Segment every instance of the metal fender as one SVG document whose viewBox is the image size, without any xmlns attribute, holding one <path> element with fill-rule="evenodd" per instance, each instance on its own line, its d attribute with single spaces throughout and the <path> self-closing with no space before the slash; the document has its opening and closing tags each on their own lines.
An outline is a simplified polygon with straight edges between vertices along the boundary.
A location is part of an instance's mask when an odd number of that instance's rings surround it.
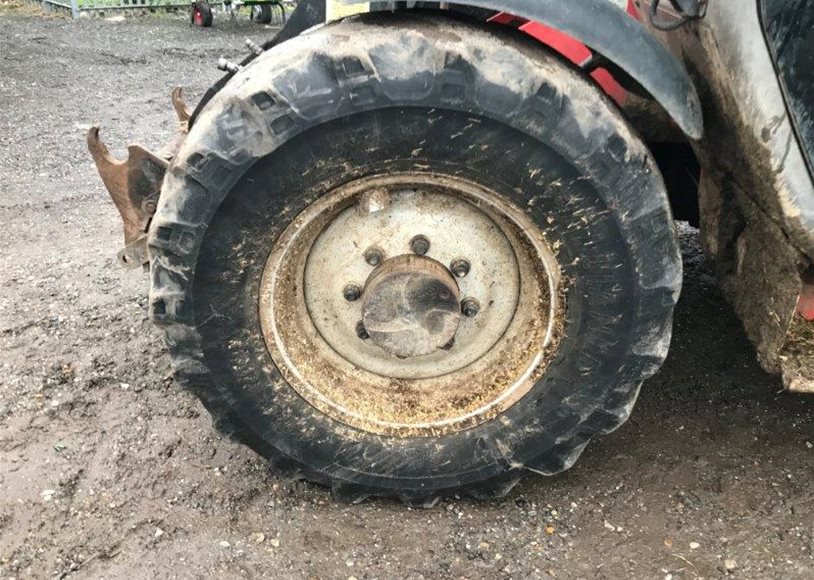
<svg viewBox="0 0 814 580">
<path fill-rule="evenodd" d="M 571 36 L 601 55 L 632 78 L 656 100 L 689 138 L 699 140 L 704 132 L 701 108 L 697 92 L 683 65 L 642 25 L 611 0 L 465 0 L 455 4 L 509 13 L 528 20 L 538 22 Z M 369 2 L 362 0 L 301 0 L 285 27 L 272 39 L 262 46 L 267 49 L 326 21 L 326 5 L 330 8 L 327 15 L 328 20 L 359 12 L 388 11 L 418 4 L 414 2 Z M 192 126 L 203 107 L 235 72 L 231 71 L 206 92 L 190 119 Z M 256 55 L 250 54 L 240 65 L 248 64 Z"/>
</svg>

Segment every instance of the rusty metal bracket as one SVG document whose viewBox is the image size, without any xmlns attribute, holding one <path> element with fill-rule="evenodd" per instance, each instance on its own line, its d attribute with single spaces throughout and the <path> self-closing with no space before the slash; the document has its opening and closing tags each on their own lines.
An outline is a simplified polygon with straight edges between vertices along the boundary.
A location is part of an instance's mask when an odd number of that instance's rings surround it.
<svg viewBox="0 0 814 580">
<path fill-rule="evenodd" d="M 135 240 L 127 245 L 118 252 L 117 257 L 119 265 L 126 269 L 134 269 L 149 263 L 149 259 L 147 251 L 147 234 L 143 233 Z"/>
<path fill-rule="evenodd" d="M 168 165 L 168 161 L 137 145 L 129 145 L 128 150 L 128 157 L 125 161 L 114 158 L 99 137 L 99 126 L 94 126 L 87 133 L 87 144 L 102 179 L 123 220 L 124 236 L 126 244 L 136 240 L 146 229 L 156 209 L 162 181 Z"/>
<path fill-rule="evenodd" d="M 100 127 L 92 126 L 87 135 L 87 144 L 103 182 L 120 214 L 123 222 L 125 246 L 118 254 L 118 261 L 124 268 L 136 268 L 148 263 L 148 258 L 145 233 L 157 208 L 162 182 L 171 158 L 180 142 L 179 138 L 166 152 L 158 155 L 138 145 L 129 145 L 127 158 L 123 160 L 114 157 L 99 137 Z M 182 87 L 176 87 L 171 91 L 172 103 L 178 118 L 182 138 L 188 131 L 190 115 L 189 109 L 182 99 Z"/>
</svg>

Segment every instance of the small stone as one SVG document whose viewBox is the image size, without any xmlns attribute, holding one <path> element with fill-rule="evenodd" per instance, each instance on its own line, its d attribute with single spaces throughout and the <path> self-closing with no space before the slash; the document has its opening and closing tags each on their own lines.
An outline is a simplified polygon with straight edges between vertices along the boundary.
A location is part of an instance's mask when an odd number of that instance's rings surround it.
<svg viewBox="0 0 814 580">
<path fill-rule="evenodd" d="M 555 528 L 552 526 L 547 526 L 545 529 L 545 533 L 549 535 L 553 535 L 555 532 Z"/>
<path fill-rule="evenodd" d="M 605 528 L 613 532 L 617 531 L 616 530 L 616 527 L 608 522 L 606 519 L 603 524 Z"/>
<path fill-rule="evenodd" d="M 730 572 L 734 571 L 737 567 L 737 562 L 733 559 L 725 559 L 724 564 L 725 569 L 729 572 Z"/>
<path fill-rule="evenodd" d="M 810 441 L 806 441 L 805 444 L 805 445 L 807 449 L 811 449 L 814 448 L 814 443 L 813 445 Z"/>
<path fill-rule="evenodd" d="M 276 548 L 280 546 L 280 540 L 277 538 L 272 538 L 270 541 L 271 546 Z"/>
<path fill-rule="evenodd" d="M 53 497 L 55 495 L 56 491 L 52 489 L 47 489 L 40 493 L 44 501 L 50 501 Z"/>
<path fill-rule="evenodd" d="M 160 528 L 158 526 L 155 530 L 154 537 L 157 539 L 164 535 L 164 531 Z"/>
<path fill-rule="evenodd" d="M 219 542 L 219 546 L 222 548 L 228 548 L 230 547 L 230 543 L 229 542 L 224 540 Z"/>
<path fill-rule="evenodd" d="M 690 542 L 689 546 L 691 550 L 695 550 L 699 548 L 700 546 L 701 545 L 697 542 Z"/>
<path fill-rule="evenodd" d="M 120 388 L 123 390 L 127 390 L 130 388 L 130 384 L 126 383 L 120 383 Z"/>
<path fill-rule="evenodd" d="M 252 541 L 256 544 L 260 544 L 264 542 L 265 540 L 265 536 L 266 535 L 261 532 L 256 532 L 258 533 L 252 533 L 250 537 Z"/>
</svg>

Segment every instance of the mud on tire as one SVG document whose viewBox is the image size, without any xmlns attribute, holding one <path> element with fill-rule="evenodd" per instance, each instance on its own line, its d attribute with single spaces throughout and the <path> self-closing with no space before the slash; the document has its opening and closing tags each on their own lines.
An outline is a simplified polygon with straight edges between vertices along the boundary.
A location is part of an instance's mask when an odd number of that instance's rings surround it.
<svg viewBox="0 0 814 580">
<path fill-rule="evenodd" d="M 627 419 L 642 381 L 659 369 L 669 346 L 672 311 L 680 289 L 681 269 L 677 240 L 662 179 L 650 154 L 614 106 L 584 75 L 541 47 L 507 31 L 427 16 L 365 16 L 321 28 L 273 48 L 244 68 L 204 109 L 169 169 L 150 233 L 152 320 L 164 327 L 177 380 L 199 397 L 220 429 L 269 459 L 276 473 L 330 485 L 337 496 L 353 502 L 371 496 L 394 496 L 411 505 L 432 505 L 441 495 L 462 491 L 483 499 L 504 496 L 525 472 L 554 474 L 570 467 L 593 435 L 613 430 Z M 391 437 L 355 429 L 318 411 L 290 388 L 269 355 L 259 329 L 258 296 L 263 265 L 277 237 L 306 206 L 332 187 L 373 173 L 406 169 L 442 172 L 489 185 L 521 209 L 546 233 L 567 283 L 565 329 L 552 363 L 528 393 L 499 416 L 465 430 L 433 437 Z"/>
</svg>

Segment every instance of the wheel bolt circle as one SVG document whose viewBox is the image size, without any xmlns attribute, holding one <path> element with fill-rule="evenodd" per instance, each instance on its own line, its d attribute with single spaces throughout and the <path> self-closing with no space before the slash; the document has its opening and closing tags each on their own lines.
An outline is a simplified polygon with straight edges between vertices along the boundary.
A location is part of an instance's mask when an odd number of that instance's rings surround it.
<svg viewBox="0 0 814 580">
<path fill-rule="evenodd" d="M 356 284 L 350 283 L 345 285 L 343 289 L 343 297 L 349 302 L 353 302 L 359 299 L 361 295 L 362 291 L 361 287 Z"/>
<path fill-rule="evenodd" d="M 467 260 L 463 259 L 456 259 L 452 261 L 450 266 L 450 270 L 456 277 L 461 278 L 466 277 L 470 270 L 470 264 Z"/>
<path fill-rule="evenodd" d="M 418 235 L 413 238 L 410 243 L 411 250 L 418 255 L 423 255 L 427 254 L 430 248 L 430 242 L 426 236 L 422 235 Z"/>
<path fill-rule="evenodd" d="M 472 298 L 465 298 L 461 303 L 461 311 L 466 317 L 471 318 L 475 316 L 479 313 L 480 309 L 480 304 L 476 299 Z"/>
<path fill-rule="evenodd" d="M 369 339 L 369 335 L 362 321 L 359 321 L 356 326 L 355 330 L 358 338 L 365 340 Z"/>
<path fill-rule="evenodd" d="M 377 266 L 383 261 L 384 257 L 382 250 L 377 247 L 370 247 L 365 251 L 364 256 L 367 263 L 372 266 Z"/>
</svg>

